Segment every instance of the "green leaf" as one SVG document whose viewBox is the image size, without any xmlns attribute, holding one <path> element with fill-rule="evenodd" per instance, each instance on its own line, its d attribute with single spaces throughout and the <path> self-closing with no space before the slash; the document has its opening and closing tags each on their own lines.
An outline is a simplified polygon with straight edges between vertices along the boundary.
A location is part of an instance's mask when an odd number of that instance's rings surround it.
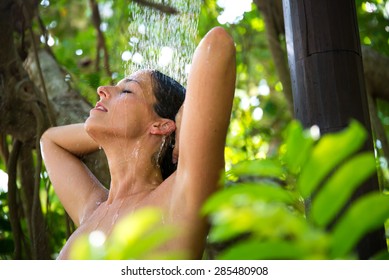
<svg viewBox="0 0 389 280">
<path fill-rule="evenodd" d="M 259 200 L 251 200 L 245 197 L 238 198 L 238 205 L 233 205 L 226 204 L 210 216 L 212 225 L 209 235 L 209 241 L 214 242 L 221 242 L 241 235 L 247 233 L 251 233 L 264 238 L 270 238 L 281 237 L 294 238 L 300 235 L 309 229 L 306 220 L 303 216 L 291 210 L 291 208 L 281 202 L 267 202 Z"/>
<path fill-rule="evenodd" d="M 239 176 L 246 175 L 253 176 L 270 177 L 281 178 L 284 173 L 283 169 L 279 160 L 267 159 L 258 159 L 256 160 L 244 161 L 237 164 L 232 167 L 230 171 L 233 175 Z"/>
<path fill-rule="evenodd" d="M 257 200 L 266 201 L 276 201 L 291 204 L 295 202 L 297 198 L 292 195 L 292 193 L 283 189 L 277 185 L 268 183 L 239 183 L 227 189 L 217 192 L 208 199 L 204 205 L 202 209 L 202 214 L 206 215 L 214 212 L 226 206 L 234 207 L 234 205 L 238 205 L 243 203 L 245 201 L 253 201 Z"/>
<path fill-rule="evenodd" d="M 301 246 L 296 243 L 289 242 L 283 241 L 277 241 L 261 242 L 257 240 L 251 240 L 247 241 L 244 241 L 230 247 L 222 253 L 220 255 L 218 258 L 224 260 L 247 260 L 270 259 L 303 259 L 306 254 Z"/>
<path fill-rule="evenodd" d="M 101 77 L 99 73 L 91 73 L 86 75 L 87 82 L 92 88 L 96 88 L 100 85 L 100 81 Z"/>
<path fill-rule="evenodd" d="M 107 259 L 111 259 L 115 260 L 122 259 L 148 259 L 150 254 L 151 254 L 161 246 L 174 237 L 176 232 L 175 228 L 161 225 L 161 226 L 139 238 L 136 243 L 130 244 L 127 246 L 121 247 L 120 244 L 115 244 L 115 240 L 109 240 L 112 241 L 108 245 L 107 255 Z M 119 245 L 119 250 L 116 250 L 116 252 L 110 251 L 110 247 L 117 246 L 115 245 Z M 164 258 L 162 253 L 159 257 Z M 126 232 L 122 232 L 123 235 L 126 235 Z M 112 252 L 114 254 L 109 254 Z"/>
<path fill-rule="evenodd" d="M 365 196 L 356 201 L 339 221 L 335 226 L 333 231 L 332 250 L 331 254 L 333 258 L 339 258 L 344 256 L 352 250 L 357 243 L 365 234 L 382 226 L 383 228 L 385 222 L 389 217 L 389 197 L 377 192 Z"/>
<path fill-rule="evenodd" d="M 77 238 L 72 245 L 71 249 L 69 253 L 69 259 L 74 260 L 92 260 L 90 259 L 96 260 L 101 259 L 104 257 L 105 253 L 105 246 L 95 246 L 90 242 L 89 235 L 85 234 L 78 237 Z"/>
<path fill-rule="evenodd" d="M 366 132 L 362 125 L 353 120 L 347 128 L 337 133 L 328 134 L 322 137 L 318 143 L 313 149 L 312 153 L 307 162 L 303 167 L 300 175 L 298 179 L 297 186 L 301 194 L 305 198 L 310 196 L 320 183 L 328 174 L 332 170 L 342 161 L 355 152 L 362 146 L 366 138 Z"/>
<path fill-rule="evenodd" d="M 222 213 L 223 217 L 221 218 L 215 218 L 222 221 L 218 221 L 214 222 L 214 224 L 211 228 L 208 237 L 209 242 L 224 242 L 233 238 L 238 237 L 250 231 L 253 227 L 255 219 L 253 212 L 245 210 L 247 211 L 239 211 L 239 213 L 233 213 L 230 210 L 229 213 Z"/>
<path fill-rule="evenodd" d="M 376 162 L 373 154 L 369 153 L 364 153 L 354 157 L 341 166 L 331 177 L 321 189 L 313 201 L 311 211 L 311 217 L 316 224 L 320 226 L 326 226 L 331 221 L 344 205 L 358 186 L 372 175 L 376 169 Z"/>
<path fill-rule="evenodd" d="M 283 157 L 287 167 L 293 173 L 298 173 L 301 167 L 306 161 L 314 143 L 314 139 L 306 132 L 304 132 L 301 124 L 297 121 L 293 121 L 288 127 L 287 132 L 285 143 L 285 147 L 286 151 Z"/>
<path fill-rule="evenodd" d="M 389 260 L 389 252 L 386 250 L 382 250 L 384 251 L 380 252 L 377 254 L 373 256 L 372 260 Z"/>
</svg>

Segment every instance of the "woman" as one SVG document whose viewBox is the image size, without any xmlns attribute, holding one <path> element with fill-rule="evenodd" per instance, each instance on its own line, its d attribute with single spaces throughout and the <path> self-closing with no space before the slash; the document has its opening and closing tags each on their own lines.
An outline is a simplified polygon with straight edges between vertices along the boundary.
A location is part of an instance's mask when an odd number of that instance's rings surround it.
<svg viewBox="0 0 389 280">
<path fill-rule="evenodd" d="M 183 88 L 170 80 L 158 72 L 148 70 L 138 71 L 114 86 L 103 86 L 98 88 L 97 92 L 100 98 L 85 123 L 52 128 L 46 131 L 41 139 L 42 151 L 46 167 L 56 193 L 67 212 L 78 227 L 69 239 L 59 255 L 59 259 L 68 258 L 71 245 L 78 236 L 97 230 L 109 235 L 115 223 L 121 217 L 145 206 L 159 207 L 162 211 L 164 223 L 171 224 L 182 229 L 177 239 L 165 246 L 164 250 L 185 250 L 189 259 L 198 259 L 202 257 L 208 228 L 205 219 L 200 216 L 199 211 L 205 200 L 217 189 L 220 176 L 224 168 L 224 147 L 231 110 L 235 84 L 235 48 L 231 37 L 219 26 L 208 32 L 196 49 L 189 75 L 185 103 L 174 122 L 174 117 L 180 107 L 183 97 Z M 108 191 L 80 161 L 80 156 L 93 152 L 100 148 L 103 149 L 107 157 L 111 176 L 111 183 Z M 166 111 L 161 104 L 165 95 L 171 94 L 173 90 L 177 96 L 167 99 Z M 164 153 L 164 160 L 160 160 Z"/>
</svg>

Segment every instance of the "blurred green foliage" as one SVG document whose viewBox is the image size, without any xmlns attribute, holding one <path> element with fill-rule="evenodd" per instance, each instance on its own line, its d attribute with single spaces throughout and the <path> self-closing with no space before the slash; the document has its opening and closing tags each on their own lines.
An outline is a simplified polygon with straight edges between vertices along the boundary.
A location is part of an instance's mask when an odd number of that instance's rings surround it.
<svg viewBox="0 0 389 280">
<path fill-rule="evenodd" d="M 217 257 L 221 259 L 349 259 L 356 258 L 354 248 L 364 234 L 383 226 L 389 217 L 389 197 L 378 190 L 360 198 L 343 212 L 344 208 L 356 189 L 371 176 L 376 176 L 376 161 L 373 154 L 360 151 L 366 139 L 366 133 L 363 127 L 355 121 L 351 122 L 348 128 L 339 132 L 325 135 L 318 140 L 316 129 L 304 130 L 298 122 L 292 121 L 288 127 L 277 155 L 271 158 L 246 161 L 233 165 L 226 177 L 226 188 L 209 199 L 203 208 L 203 214 L 209 215 L 212 225 L 209 240 L 215 243 L 222 243 L 231 240 L 239 240 L 229 244 Z"/>
</svg>

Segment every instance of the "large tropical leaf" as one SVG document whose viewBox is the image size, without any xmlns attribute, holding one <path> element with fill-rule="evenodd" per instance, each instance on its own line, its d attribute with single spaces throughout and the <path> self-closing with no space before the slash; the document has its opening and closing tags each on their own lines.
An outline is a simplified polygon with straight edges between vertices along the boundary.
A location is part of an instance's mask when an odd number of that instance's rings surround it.
<svg viewBox="0 0 389 280">
<path fill-rule="evenodd" d="M 348 127 L 337 133 L 328 134 L 322 137 L 316 146 L 314 147 L 312 152 L 306 163 L 303 167 L 297 183 L 297 187 L 303 197 L 306 198 L 311 195 L 327 175 L 341 162 L 361 148 L 367 136 L 366 132 L 362 125 L 356 121 L 352 121 Z"/>
<path fill-rule="evenodd" d="M 374 155 L 370 153 L 363 153 L 354 157 L 341 166 L 328 180 L 323 186 L 313 200 L 310 216 L 315 223 L 320 226 L 326 226 L 344 206 L 351 196 L 357 187 L 374 173 L 376 166 Z"/>
<path fill-rule="evenodd" d="M 361 198 L 353 204 L 335 226 L 333 232 L 332 248 L 331 257 L 336 258 L 343 257 L 350 252 L 361 238 L 367 233 L 380 227 L 382 227 L 389 216 L 389 197 L 380 193 L 372 193 Z"/>
</svg>

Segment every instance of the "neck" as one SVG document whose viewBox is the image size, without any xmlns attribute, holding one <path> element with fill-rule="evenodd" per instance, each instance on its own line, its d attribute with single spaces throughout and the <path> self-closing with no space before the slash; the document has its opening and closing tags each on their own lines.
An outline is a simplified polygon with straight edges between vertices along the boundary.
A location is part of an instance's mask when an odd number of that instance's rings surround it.
<svg viewBox="0 0 389 280">
<path fill-rule="evenodd" d="M 161 139 L 154 137 L 144 137 L 134 141 L 116 139 L 114 145 L 112 142 L 108 145 L 102 146 L 107 157 L 111 176 L 111 184 L 107 203 L 112 203 L 113 200 L 120 199 L 139 194 L 150 192 L 159 186 L 163 181 L 160 169 L 153 162 L 152 158 L 158 149 L 158 145 Z"/>
</svg>

